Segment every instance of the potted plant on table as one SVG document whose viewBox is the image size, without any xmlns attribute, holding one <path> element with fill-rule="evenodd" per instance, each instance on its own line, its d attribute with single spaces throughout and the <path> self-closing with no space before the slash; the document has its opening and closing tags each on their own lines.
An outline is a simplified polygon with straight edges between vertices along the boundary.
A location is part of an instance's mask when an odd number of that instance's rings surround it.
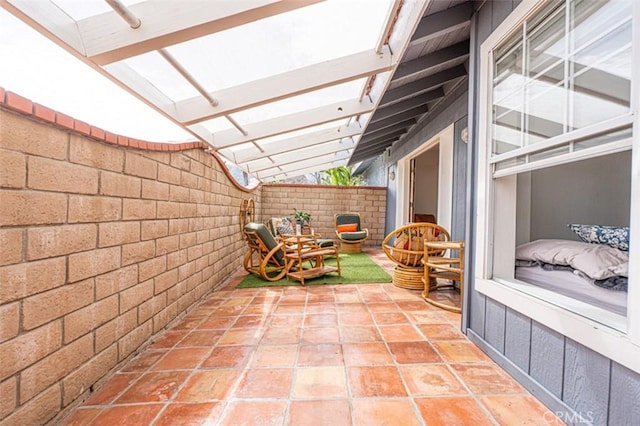
<svg viewBox="0 0 640 426">
<path fill-rule="evenodd" d="M 311 214 L 307 212 L 301 211 L 294 208 L 293 215 L 295 221 L 300 227 L 302 233 L 310 233 L 310 226 Z"/>
</svg>

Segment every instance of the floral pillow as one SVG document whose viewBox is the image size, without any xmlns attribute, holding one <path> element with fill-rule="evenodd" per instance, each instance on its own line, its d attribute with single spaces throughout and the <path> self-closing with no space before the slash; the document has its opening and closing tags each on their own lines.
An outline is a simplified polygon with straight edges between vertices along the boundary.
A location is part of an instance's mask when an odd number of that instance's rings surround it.
<svg viewBox="0 0 640 426">
<path fill-rule="evenodd" d="M 272 218 L 272 223 L 276 231 L 277 235 L 290 234 L 294 234 L 293 225 L 291 221 L 287 216 L 282 218 Z"/>
<path fill-rule="evenodd" d="M 629 250 L 629 227 L 621 227 L 598 225 L 568 224 L 568 226 L 583 242 L 598 244 L 605 244 L 609 246 L 620 250 L 627 251 Z"/>
</svg>

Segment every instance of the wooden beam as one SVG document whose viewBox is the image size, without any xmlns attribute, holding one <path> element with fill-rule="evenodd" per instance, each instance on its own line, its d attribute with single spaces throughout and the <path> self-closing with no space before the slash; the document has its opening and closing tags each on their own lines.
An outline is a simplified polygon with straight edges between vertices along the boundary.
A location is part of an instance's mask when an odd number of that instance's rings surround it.
<svg viewBox="0 0 640 426">
<path fill-rule="evenodd" d="M 350 150 L 354 148 L 355 144 L 352 140 L 345 144 L 339 141 L 335 141 L 313 147 L 301 149 L 278 155 L 273 160 L 278 166 L 282 166 L 322 156 Z M 246 169 L 251 173 L 263 171 L 274 167 L 274 163 L 268 159 L 263 159 L 246 163 Z"/>
<path fill-rule="evenodd" d="M 407 127 L 411 126 L 417 122 L 416 118 L 411 118 L 401 121 L 396 120 L 392 117 L 377 122 L 369 125 L 366 132 L 367 135 L 389 128 L 400 128 Z"/>
<path fill-rule="evenodd" d="M 428 112 L 428 108 L 426 104 L 415 107 L 408 109 L 392 108 L 401 104 L 396 104 L 391 107 L 385 109 L 380 112 L 376 111 L 373 118 L 370 122 L 370 125 L 381 121 L 390 119 L 392 118 L 398 121 L 403 121 L 404 119 L 416 117 L 424 114 Z"/>
<path fill-rule="evenodd" d="M 200 96 L 178 102 L 176 106 L 178 113 L 177 119 L 187 125 L 211 119 L 258 106 L 290 97 L 355 80 L 389 70 L 392 65 L 392 56 L 388 50 L 378 54 L 371 49 L 363 52 L 300 68 L 284 73 L 214 92 L 208 94 L 219 103 L 214 107 L 207 100 Z"/>
<path fill-rule="evenodd" d="M 234 129 L 225 130 L 214 134 L 214 147 L 221 149 L 301 129 L 366 113 L 373 110 L 374 104 L 366 97 L 361 101 L 354 99 L 278 117 L 260 122 L 248 124 L 243 126 L 249 135 L 245 136 Z"/>
<path fill-rule="evenodd" d="M 358 150 L 371 145 L 394 138 L 398 138 L 407 132 L 407 128 L 402 128 L 402 129 L 380 134 L 373 133 L 370 138 L 364 138 L 366 137 L 361 138 L 357 145 Z"/>
<path fill-rule="evenodd" d="M 380 108 L 392 103 L 404 99 L 417 96 L 419 94 L 432 91 L 439 88 L 445 84 L 456 79 L 467 75 L 466 69 L 463 65 L 459 65 L 436 73 L 429 76 L 404 85 L 399 86 L 393 89 L 388 90 L 383 96 L 380 102 Z"/>
<path fill-rule="evenodd" d="M 422 18 L 411 38 L 411 44 L 413 45 L 425 42 L 445 35 L 452 32 L 457 31 L 469 25 L 473 11 L 472 2 L 464 2 L 464 3 Z"/>
<path fill-rule="evenodd" d="M 208 1 L 182 1 L 148 0 L 128 7 L 131 12 L 142 21 L 141 26 L 135 30 L 131 28 L 113 11 L 79 20 L 78 24 L 86 49 L 86 55 L 92 61 L 100 65 L 104 65 L 180 43 L 210 34 L 239 26 L 313 4 L 321 0 L 277 0 L 217 1 L 214 8 Z"/>
<path fill-rule="evenodd" d="M 336 163 L 342 161 L 346 163 L 350 155 L 349 153 L 339 153 L 335 154 L 331 154 L 307 160 L 297 162 L 281 167 L 275 167 L 271 169 L 256 173 L 256 176 L 261 180 L 292 172 L 302 171 L 301 175 L 309 172 L 304 171 L 314 167 L 323 166 L 329 168 L 336 167 Z"/>
<path fill-rule="evenodd" d="M 257 143 L 263 151 L 259 151 L 256 147 L 250 147 L 240 150 L 234 151 L 228 150 L 224 153 L 234 159 L 237 164 L 241 164 L 267 157 L 286 153 L 291 151 L 314 146 L 341 139 L 343 143 L 347 143 L 350 137 L 355 136 L 362 133 L 363 130 L 356 121 L 348 125 L 344 125 L 328 129 L 324 129 L 314 132 L 294 137 L 271 142 L 267 144 Z"/>
<path fill-rule="evenodd" d="M 396 70 L 393 77 L 394 81 L 411 76 L 412 75 L 423 72 L 431 68 L 442 65 L 442 64 L 463 58 L 469 56 L 469 40 L 464 41 L 433 52 L 413 60 L 401 63 Z"/>
</svg>

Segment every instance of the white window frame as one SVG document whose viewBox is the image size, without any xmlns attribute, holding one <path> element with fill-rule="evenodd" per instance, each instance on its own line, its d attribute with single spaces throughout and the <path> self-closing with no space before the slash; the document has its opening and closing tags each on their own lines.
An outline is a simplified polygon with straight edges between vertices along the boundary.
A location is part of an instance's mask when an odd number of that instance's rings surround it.
<svg viewBox="0 0 640 426">
<path fill-rule="evenodd" d="M 494 214 L 500 214 L 500 220 L 511 221 L 515 227 L 515 212 L 496 212 L 492 210 L 494 191 L 499 190 L 493 183 L 491 160 L 492 141 L 491 130 L 493 60 L 492 51 L 532 14 L 544 4 L 544 0 L 524 0 L 481 45 L 480 62 L 478 153 L 477 231 L 475 236 L 477 244 L 475 260 L 475 290 L 578 342 L 640 374 L 640 261 L 631 261 L 629 267 L 629 288 L 627 296 L 627 317 L 612 314 L 603 321 L 610 324 L 619 323 L 616 328 L 585 317 L 557 305 L 553 301 L 563 297 L 547 291 L 537 292 L 514 282 L 491 277 L 493 245 L 501 243 L 493 240 Z M 627 118 L 633 125 L 631 186 L 630 241 L 630 254 L 640 253 L 640 115 L 638 110 L 640 95 L 640 45 L 636 43 L 633 47 L 630 114 Z M 633 40 L 640 40 L 640 2 L 632 1 L 633 28 L 632 33 Z M 505 185 L 513 185 L 506 176 Z M 499 259 L 507 262 L 515 259 Z"/>
</svg>

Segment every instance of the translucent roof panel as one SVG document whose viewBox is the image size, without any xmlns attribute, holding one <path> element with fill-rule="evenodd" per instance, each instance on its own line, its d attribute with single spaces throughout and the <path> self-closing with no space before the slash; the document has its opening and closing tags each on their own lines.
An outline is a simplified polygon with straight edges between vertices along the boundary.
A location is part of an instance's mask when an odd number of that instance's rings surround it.
<svg viewBox="0 0 640 426">
<path fill-rule="evenodd" d="M 207 143 L 221 155 L 247 169 L 250 162 L 262 165 L 258 177 L 274 177 L 275 173 L 304 174 L 304 166 L 293 164 L 295 158 L 312 157 L 303 162 L 307 168 L 331 167 L 346 162 L 408 46 L 414 29 L 425 12 L 428 2 L 389 0 L 255 0 L 238 1 L 156 0 L 137 1 L 133 0 L 2 0 L 0 6 L 72 54 L 70 58 L 83 61 L 102 77 L 112 80 L 185 131 L 187 135 Z M 157 126 L 149 121 L 137 120 L 139 126 Z"/>
<path fill-rule="evenodd" d="M 372 27 L 381 29 L 389 11 L 391 0 L 329 0 L 243 25 L 173 46 L 167 49 L 190 70 L 195 78 L 209 91 L 215 91 L 332 59 L 375 48 L 380 31 L 371 31 Z"/>
</svg>

